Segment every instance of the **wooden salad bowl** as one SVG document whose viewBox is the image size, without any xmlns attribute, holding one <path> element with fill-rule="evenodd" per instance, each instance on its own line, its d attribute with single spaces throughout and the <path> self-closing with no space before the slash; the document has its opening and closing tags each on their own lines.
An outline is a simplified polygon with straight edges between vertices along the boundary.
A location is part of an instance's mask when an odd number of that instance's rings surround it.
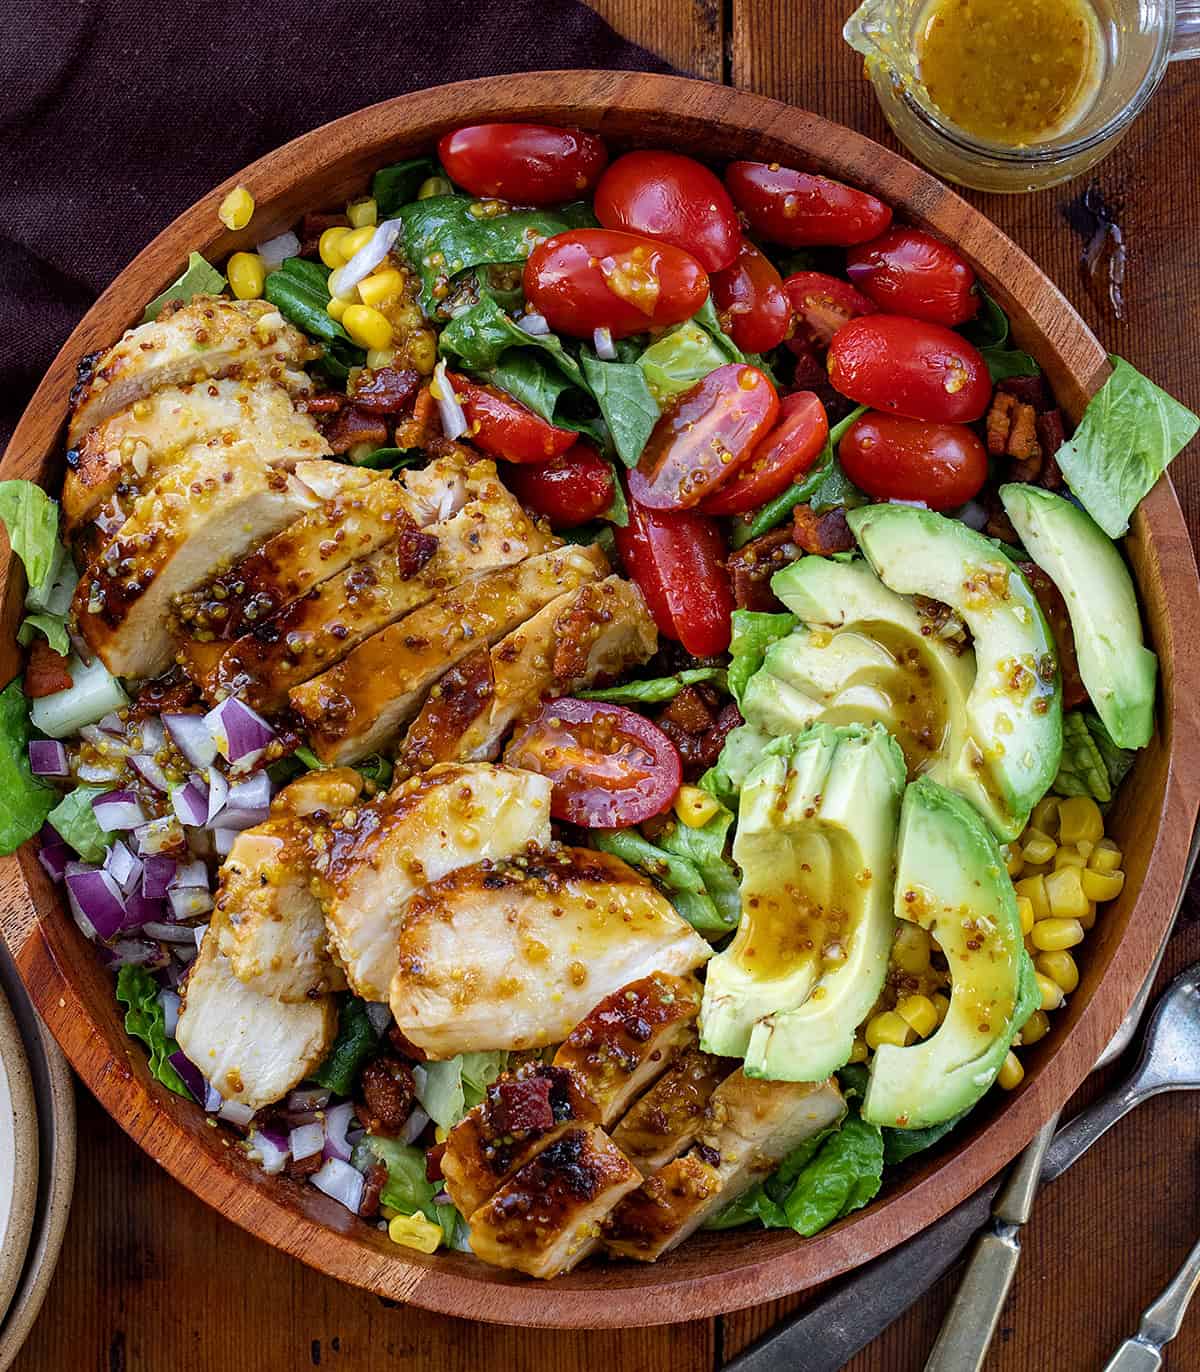
<svg viewBox="0 0 1200 1372">
<path fill-rule="evenodd" d="M 307 1184 L 265 1177 L 197 1107 L 168 1092 L 149 1076 L 145 1052 L 125 1035 L 110 973 L 93 956 L 29 845 L 2 865 L 0 927 L 34 1001 L 78 1073 L 117 1122 L 174 1177 L 234 1222 L 325 1273 L 399 1301 L 453 1315 L 505 1323 L 566 1328 L 626 1327 L 701 1318 L 772 1299 L 833 1277 L 902 1242 L 948 1211 L 1011 1160 L 1081 1083 L 1123 1017 L 1165 936 L 1181 889 L 1200 793 L 1200 638 L 1191 630 L 1200 592 L 1188 531 L 1170 481 L 1162 479 L 1136 514 L 1126 548 L 1139 584 L 1149 638 L 1162 666 L 1158 732 L 1122 787 L 1109 824 L 1126 857 L 1127 881 L 1121 899 L 1108 907 L 1084 947 L 1081 984 L 1045 1039 L 1022 1057 L 1028 1074 L 1015 1094 L 993 1093 L 943 1146 L 919 1157 L 873 1204 L 812 1239 L 758 1230 L 698 1235 L 654 1266 L 597 1261 L 550 1283 L 538 1283 L 453 1251 L 426 1257 L 400 1247 Z M 1016 342 L 1040 361 L 1064 410 L 1076 421 L 1109 370 L 1104 350 L 1048 277 L 987 219 L 923 170 L 855 132 L 779 102 L 699 81 L 653 75 L 571 71 L 475 80 L 403 96 L 333 122 L 268 155 L 208 194 L 159 235 L 100 297 L 58 354 L 14 433 L 0 475 L 36 479 L 57 495 L 63 472 L 63 424 L 77 360 L 139 320 L 145 303 L 177 276 L 193 248 L 216 260 L 286 229 L 306 210 L 340 203 L 364 189 L 375 167 L 431 149 L 441 134 L 462 123 L 516 118 L 587 127 L 616 147 L 643 145 L 679 149 L 713 161 L 744 157 L 803 165 L 871 190 L 907 218 L 958 244 L 1011 319 Z M 24 590 L 23 573 L 10 558 L 0 628 L 3 681 L 20 669 L 15 636 Z M 222 229 L 216 208 L 235 184 L 247 185 L 258 204 L 251 228 L 233 234 Z"/>
</svg>

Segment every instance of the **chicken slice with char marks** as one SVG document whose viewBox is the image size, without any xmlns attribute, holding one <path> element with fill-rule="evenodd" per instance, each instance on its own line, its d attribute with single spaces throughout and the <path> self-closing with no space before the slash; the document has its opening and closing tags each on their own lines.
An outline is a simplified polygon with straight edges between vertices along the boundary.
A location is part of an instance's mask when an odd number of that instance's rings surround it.
<svg viewBox="0 0 1200 1372">
<path fill-rule="evenodd" d="M 639 1172 L 596 1125 L 576 1125 L 538 1153 L 469 1218 L 471 1247 L 478 1257 L 497 1266 L 516 1269 L 535 1277 L 549 1278 L 569 1271 L 598 1246 L 601 1221 L 642 1181 Z"/>
<path fill-rule="evenodd" d="M 308 733 L 312 748 L 324 764 L 351 763 L 385 744 L 418 712 L 431 685 L 477 646 L 493 644 L 566 591 L 600 578 L 609 570 L 599 549 L 568 546 L 532 557 L 512 567 L 468 578 L 439 595 L 436 599 L 363 642 L 334 667 L 288 692 L 290 704 Z"/>
<path fill-rule="evenodd" d="M 820 1083 L 795 1083 L 750 1079 L 738 1068 L 713 1091 L 698 1141 L 690 1151 L 668 1163 L 622 1203 L 605 1224 L 605 1247 L 615 1255 L 651 1262 L 682 1242 L 709 1217 L 739 1197 L 750 1186 L 773 1171 L 783 1157 L 805 1139 L 840 1121 L 846 1108 L 835 1078 Z"/>
<path fill-rule="evenodd" d="M 329 456 L 330 447 L 310 416 L 295 409 L 289 390 L 271 380 L 247 381 L 223 379 L 165 388 L 134 402 L 85 434 L 77 447 L 68 451 L 62 497 L 65 531 L 69 536 L 97 515 L 103 505 L 117 492 L 125 506 L 194 444 L 218 437 L 228 443 L 241 439 L 253 441 L 263 457 L 274 465 L 290 465 L 300 460 Z M 309 386 L 307 374 L 296 373 L 296 382 Z"/>
<path fill-rule="evenodd" d="M 489 650 L 477 649 L 452 668 L 431 691 L 420 714 L 409 728 L 399 763 L 416 771 L 440 761 L 494 759 L 510 726 L 544 698 L 566 694 L 649 659 L 657 648 L 657 632 L 638 588 L 615 574 L 558 597 Z"/>
<path fill-rule="evenodd" d="M 188 303 L 164 306 L 157 319 L 128 330 L 112 348 L 81 363 L 79 380 L 71 393 L 68 446 L 77 447 L 85 433 L 136 401 L 164 388 L 196 383 L 207 378 L 236 377 L 243 380 L 268 379 L 299 390 L 298 369 L 320 356 L 320 350 L 265 300 L 237 301 L 215 296 L 195 296 Z"/>
<path fill-rule="evenodd" d="M 460 1052 L 533 1048 L 561 1042 L 598 1001 L 654 972 L 682 978 L 706 961 L 712 951 L 657 890 L 619 859 L 593 850 L 556 846 L 520 859 L 464 866 L 418 890 L 401 910 L 398 961 L 388 997 L 400 1033 L 429 1058 L 448 1058 Z"/>
<path fill-rule="evenodd" d="M 293 475 L 268 465 L 246 444 L 219 450 L 204 448 L 171 469 L 148 494 L 138 500 L 124 525 L 80 579 L 73 606 L 83 638 L 114 675 L 139 678 L 156 676 L 170 665 L 176 653 L 169 616 L 174 598 L 196 586 L 224 563 L 235 559 L 318 504 L 313 492 Z"/>
<path fill-rule="evenodd" d="M 550 785 L 541 775 L 511 768 L 482 765 L 453 765 L 431 769 L 357 809 L 352 824 L 347 816 L 331 830 L 328 848 L 316 865 L 331 945 L 354 990 L 366 999 L 385 1002 L 397 966 L 403 912 L 412 893 L 462 866 L 512 857 L 550 842 Z"/>
<path fill-rule="evenodd" d="M 736 1060 L 717 1057 L 700 1051 L 694 1042 L 673 1057 L 665 1072 L 648 1091 L 636 1100 L 613 1131 L 613 1140 L 647 1178 L 690 1147 L 703 1127 L 708 1103 L 715 1089 L 737 1066 Z"/>
<path fill-rule="evenodd" d="M 176 1037 L 183 1052 L 223 1097 L 258 1109 L 280 1100 L 323 1061 L 337 1033 L 337 1012 L 334 996 L 324 995 L 289 1004 L 249 987 L 235 976 L 228 960 L 218 949 L 218 936 L 210 929 L 184 983 Z"/>
</svg>

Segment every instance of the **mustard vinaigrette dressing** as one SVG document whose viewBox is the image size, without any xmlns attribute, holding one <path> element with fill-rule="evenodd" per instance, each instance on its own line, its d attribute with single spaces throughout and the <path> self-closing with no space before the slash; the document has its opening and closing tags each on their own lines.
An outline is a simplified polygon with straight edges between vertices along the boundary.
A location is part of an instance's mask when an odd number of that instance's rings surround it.
<svg viewBox="0 0 1200 1372">
<path fill-rule="evenodd" d="M 930 0 L 919 15 L 914 32 L 918 74 L 932 102 L 953 122 L 971 136 L 1012 147 L 1060 137 L 1084 116 L 1096 98 L 1104 65 L 1104 45 L 1097 16 L 1089 0 Z"/>
</svg>

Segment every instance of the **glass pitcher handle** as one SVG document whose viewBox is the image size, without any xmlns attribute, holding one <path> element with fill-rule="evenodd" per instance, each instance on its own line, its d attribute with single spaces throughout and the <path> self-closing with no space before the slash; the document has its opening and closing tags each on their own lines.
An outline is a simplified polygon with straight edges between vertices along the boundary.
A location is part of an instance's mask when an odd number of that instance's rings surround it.
<svg viewBox="0 0 1200 1372">
<path fill-rule="evenodd" d="M 1200 58 L 1200 0 L 1175 0 L 1175 27 L 1171 47 L 1170 60 L 1183 60 Z"/>
</svg>

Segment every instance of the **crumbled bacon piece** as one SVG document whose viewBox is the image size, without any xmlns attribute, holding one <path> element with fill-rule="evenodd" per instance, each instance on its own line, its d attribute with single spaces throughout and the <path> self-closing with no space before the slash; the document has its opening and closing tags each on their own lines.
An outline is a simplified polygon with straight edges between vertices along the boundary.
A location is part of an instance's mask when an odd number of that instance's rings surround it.
<svg viewBox="0 0 1200 1372">
<path fill-rule="evenodd" d="M 438 547 L 438 539 L 436 535 L 420 529 L 412 527 L 401 529 L 396 541 L 397 555 L 401 578 L 407 580 L 418 574 L 433 557 Z"/>
<path fill-rule="evenodd" d="M 399 1133 L 407 1122 L 416 1101 L 415 1081 L 410 1065 L 398 1058 L 385 1054 L 375 1059 L 364 1068 L 359 1079 L 364 1102 L 361 1113 L 368 1132 L 389 1136 Z"/>
<path fill-rule="evenodd" d="M 1007 455 L 1021 463 L 1041 462 L 1041 449 L 1037 439 L 1037 415 L 1033 406 L 1019 400 L 1008 392 L 996 390 L 985 421 L 987 448 L 991 456 Z M 1031 479 L 1019 475 L 1017 479 Z"/>
<path fill-rule="evenodd" d="M 711 691 L 707 692 L 695 686 L 685 686 L 664 709 L 659 719 L 660 724 L 665 719 L 688 734 L 697 734 L 705 732 L 716 722 L 717 714 Z"/>
<path fill-rule="evenodd" d="M 24 676 L 24 692 L 29 699 L 37 699 L 70 688 L 73 684 L 71 675 L 67 667 L 68 659 L 54 650 L 44 639 L 35 638 L 31 645 Z"/>
<path fill-rule="evenodd" d="M 289 1158 L 286 1167 L 287 1175 L 294 1179 L 301 1179 L 309 1177 L 319 1171 L 324 1161 L 323 1153 L 319 1150 L 318 1151 L 302 1159 Z"/>
<path fill-rule="evenodd" d="M 378 1214 L 381 1192 L 388 1179 L 388 1172 L 386 1167 L 379 1163 L 372 1163 L 364 1172 L 364 1187 L 358 1210 L 359 1217 L 371 1218 Z"/>
<path fill-rule="evenodd" d="M 840 552 L 851 551 L 855 546 L 855 541 L 846 520 L 845 511 L 840 508 L 834 508 L 819 514 L 813 510 L 811 504 L 803 503 L 796 506 L 793 511 L 792 534 L 795 544 L 806 553 L 827 556 Z"/>
<path fill-rule="evenodd" d="M 1061 677 L 1064 709 L 1076 708 L 1088 701 L 1088 694 L 1080 676 L 1073 632 L 1065 600 L 1056 585 L 1043 569 L 1031 561 L 1022 561 L 1017 564 L 1026 577 L 1041 607 L 1053 634 Z"/>
<path fill-rule="evenodd" d="M 771 589 L 770 580 L 774 573 L 795 560 L 799 553 L 790 528 L 785 526 L 761 536 L 731 555 L 726 564 L 731 577 L 735 602 L 738 608 L 756 611 L 777 611 L 783 608 Z"/>
<path fill-rule="evenodd" d="M 675 745 L 680 754 L 685 780 L 693 780 L 714 764 L 722 749 L 728 733 L 743 722 L 737 703 L 730 701 L 719 708 L 719 696 L 706 685 L 685 687 L 657 717 L 656 722 Z"/>
<path fill-rule="evenodd" d="M 167 713 L 189 712 L 200 703 L 200 693 L 195 684 L 187 679 L 182 679 L 177 668 L 167 675 L 143 686 L 129 710 L 130 720 L 141 720 Z"/>
<path fill-rule="evenodd" d="M 546 1130 L 554 1125 L 554 1115 L 550 1101 L 551 1081 L 548 1077 L 531 1076 L 518 1080 L 503 1081 L 488 1090 L 488 1123 L 497 1134 L 509 1134 L 521 1131 Z"/>
<path fill-rule="evenodd" d="M 427 1151 L 425 1169 L 426 1179 L 431 1182 L 439 1182 L 444 1180 L 442 1168 L 442 1160 L 448 1144 L 444 1141 L 436 1144 Z"/>
<path fill-rule="evenodd" d="M 1038 413 L 1051 409 L 1053 402 L 1043 377 L 1039 374 L 1031 376 L 1021 376 L 1005 378 L 998 382 L 996 388 L 996 392 L 1010 395 L 1023 404 L 1030 405 Z"/>
<path fill-rule="evenodd" d="M 402 449 L 417 448 L 429 448 L 435 439 L 441 439 L 441 431 L 437 405 L 428 385 L 424 385 L 417 393 L 410 416 L 397 425 L 394 440 L 395 446 Z"/>
<path fill-rule="evenodd" d="M 400 414 L 411 406 L 420 387 L 420 375 L 416 370 L 383 367 L 375 369 L 365 368 L 356 375 L 350 395 L 351 402 L 358 408 L 373 414 Z"/>
<path fill-rule="evenodd" d="M 376 447 L 388 444 L 388 429 L 383 419 L 349 404 L 337 413 L 337 417 L 327 430 L 326 438 L 334 455 L 342 455 L 358 444 L 369 443 Z"/>
</svg>

